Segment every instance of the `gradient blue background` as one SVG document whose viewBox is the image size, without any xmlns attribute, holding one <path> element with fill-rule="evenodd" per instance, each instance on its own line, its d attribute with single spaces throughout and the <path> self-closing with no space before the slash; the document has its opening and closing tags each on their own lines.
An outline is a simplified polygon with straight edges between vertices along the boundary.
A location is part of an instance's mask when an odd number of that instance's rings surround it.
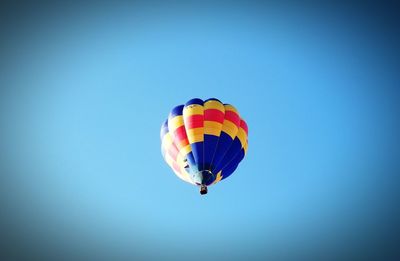
<svg viewBox="0 0 400 261">
<path fill-rule="evenodd" d="M 398 32 L 395 5 L 293 5 L 228 4 L 224 5 L 176 4 L 103 4 L 94 5 L 40 5 L 2 6 L 0 119 L 1 203 L 0 221 L 3 256 L 17 258 L 114 259 L 195 260 L 249 260 L 270 258 L 274 260 L 344 260 L 365 259 L 388 260 L 396 258 L 399 221 L 399 77 Z M 249 125 L 249 152 L 233 176 L 209 189 L 209 195 L 200 196 L 196 188 L 179 180 L 163 161 L 160 151 L 159 128 L 171 108 L 194 97 L 205 98 L 214 97 L 236 106 Z"/>
</svg>

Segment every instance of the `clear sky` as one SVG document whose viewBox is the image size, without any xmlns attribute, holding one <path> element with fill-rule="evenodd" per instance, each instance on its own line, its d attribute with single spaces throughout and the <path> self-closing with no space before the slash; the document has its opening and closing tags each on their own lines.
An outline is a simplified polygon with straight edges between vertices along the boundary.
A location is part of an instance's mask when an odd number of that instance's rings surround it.
<svg viewBox="0 0 400 261">
<path fill-rule="evenodd" d="M 8 246 L 32 255 L 45 256 L 124 258 L 178 260 L 266 258 L 296 260 L 304 258 L 379 256 L 391 247 L 393 228 L 397 226 L 398 208 L 396 201 L 399 167 L 398 87 L 396 38 L 383 14 L 374 16 L 372 6 L 362 9 L 340 6 L 302 7 L 227 5 L 222 6 L 170 5 L 104 5 L 95 7 L 81 6 L 28 9 L 24 19 L 11 19 L 3 45 L 1 118 L 2 122 L 1 151 L 4 184 L 2 205 L 5 211 L 0 224 L 7 229 Z M 205 99 L 213 97 L 234 105 L 249 125 L 249 151 L 233 176 L 209 188 L 207 196 L 200 196 L 197 188 L 178 179 L 161 158 L 159 136 L 160 126 L 172 108 L 195 97 Z"/>
</svg>

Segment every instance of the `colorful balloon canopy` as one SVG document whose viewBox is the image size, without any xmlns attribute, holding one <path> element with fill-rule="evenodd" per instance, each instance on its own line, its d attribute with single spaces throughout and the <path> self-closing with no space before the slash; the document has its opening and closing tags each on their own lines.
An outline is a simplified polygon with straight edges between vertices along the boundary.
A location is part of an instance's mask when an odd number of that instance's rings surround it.
<svg viewBox="0 0 400 261">
<path fill-rule="evenodd" d="M 196 98 L 189 101 L 183 105 L 176 106 L 170 113 L 167 120 L 161 125 L 161 146 L 162 154 L 165 160 L 179 178 L 189 183 L 200 186 L 203 188 L 216 183 L 230 176 L 236 169 L 246 154 L 248 146 L 248 128 L 246 123 L 240 116 L 235 107 L 229 104 L 224 104 L 217 99 L 213 98 L 204 101 Z"/>
</svg>

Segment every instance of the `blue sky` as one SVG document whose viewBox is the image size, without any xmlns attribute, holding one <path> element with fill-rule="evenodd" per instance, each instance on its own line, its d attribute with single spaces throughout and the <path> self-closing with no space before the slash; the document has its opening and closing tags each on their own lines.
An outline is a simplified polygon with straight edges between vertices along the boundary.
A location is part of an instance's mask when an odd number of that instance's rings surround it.
<svg viewBox="0 0 400 261">
<path fill-rule="evenodd" d="M 398 170 L 398 84 L 396 50 L 385 25 L 356 9 L 257 7 L 242 6 L 216 7 L 121 6 L 104 5 L 94 9 L 80 7 L 59 16 L 49 12 L 44 18 L 35 12 L 31 23 L 27 21 L 5 42 L 8 52 L 2 64 L 4 91 L 1 113 L 4 133 L 1 140 L 4 149 L 1 155 L 6 170 L 3 203 L 7 211 L 1 225 L 9 223 L 16 242 L 32 247 L 34 253 L 52 249 L 59 254 L 128 258 L 196 260 L 205 257 L 212 259 L 272 258 L 277 259 L 366 256 L 380 253 L 381 243 L 389 240 L 398 212 L 395 199 Z M 195 97 L 206 99 L 212 97 L 235 105 L 249 126 L 249 152 L 231 178 L 210 187 L 207 196 L 200 196 L 197 188 L 179 180 L 163 161 L 160 151 L 159 131 L 161 124 L 173 107 Z"/>
</svg>

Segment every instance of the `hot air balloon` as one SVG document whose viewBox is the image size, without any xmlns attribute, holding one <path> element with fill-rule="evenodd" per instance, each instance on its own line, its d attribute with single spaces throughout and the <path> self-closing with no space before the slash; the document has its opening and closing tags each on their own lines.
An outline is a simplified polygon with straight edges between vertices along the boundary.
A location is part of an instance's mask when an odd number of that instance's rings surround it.
<svg viewBox="0 0 400 261">
<path fill-rule="evenodd" d="M 197 98 L 189 100 L 186 104 L 174 107 L 162 125 L 160 134 L 161 140 L 161 149 L 164 159 L 178 177 L 184 181 L 200 187 L 200 194 L 207 194 L 207 187 L 229 177 L 236 169 L 246 154 L 248 146 L 248 128 L 246 123 L 240 116 L 235 107 L 229 104 L 224 104 L 217 99 L 211 98 L 204 101 L 200 99 Z"/>
</svg>

